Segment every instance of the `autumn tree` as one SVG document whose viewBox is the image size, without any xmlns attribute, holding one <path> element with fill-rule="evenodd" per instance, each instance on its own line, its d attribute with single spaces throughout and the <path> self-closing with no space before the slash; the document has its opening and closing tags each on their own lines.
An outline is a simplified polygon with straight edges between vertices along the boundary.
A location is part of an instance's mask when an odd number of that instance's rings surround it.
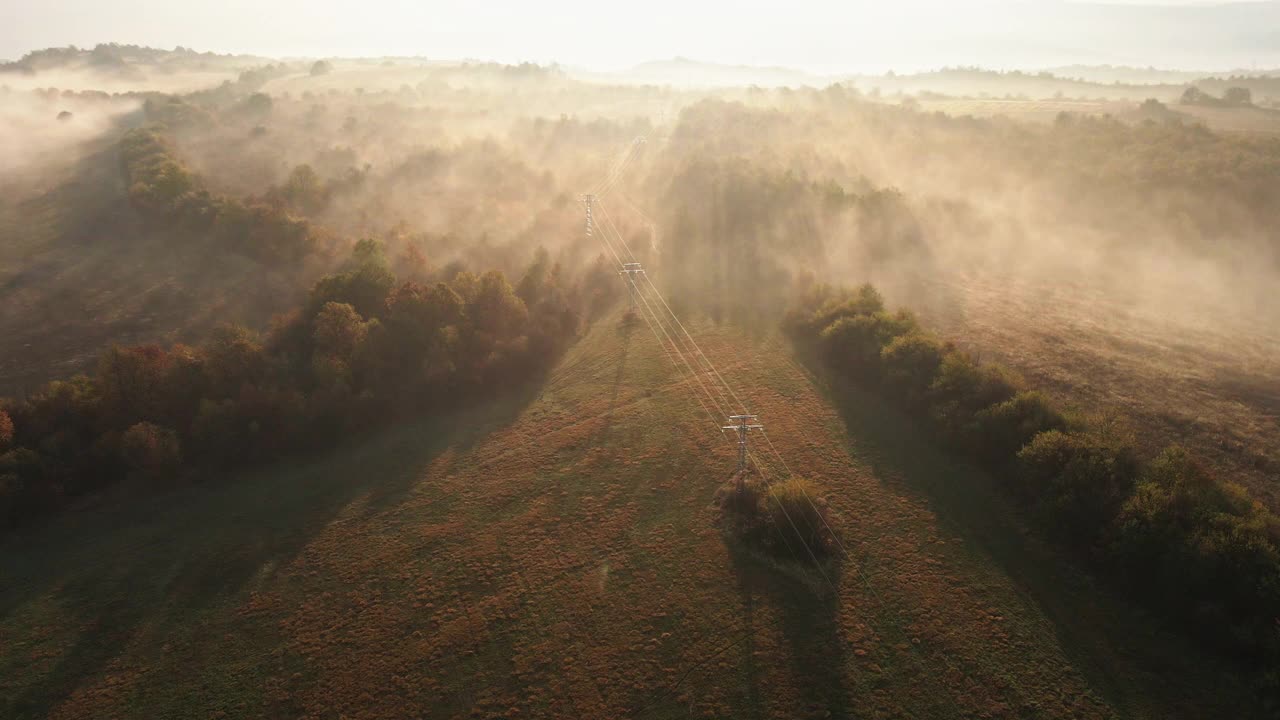
<svg viewBox="0 0 1280 720">
<path fill-rule="evenodd" d="M 5 410 L 0 410 L 0 452 L 7 450 L 14 438 L 14 426 L 11 418 Z"/>
<path fill-rule="evenodd" d="M 114 346 L 104 352 L 99 361 L 96 377 L 104 420 L 112 426 L 124 428 L 142 420 L 156 420 L 163 415 L 163 400 L 164 380 L 168 365 L 168 356 L 164 349 L 154 345 L 131 347 Z"/>
<path fill-rule="evenodd" d="M 123 435 L 120 442 L 120 454 L 132 471 L 149 480 L 158 481 L 171 479 L 178 473 L 182 460 L 179 439 L 174 431 L 149 422 L 140 422 L 130 427 Z"/>
</svg>

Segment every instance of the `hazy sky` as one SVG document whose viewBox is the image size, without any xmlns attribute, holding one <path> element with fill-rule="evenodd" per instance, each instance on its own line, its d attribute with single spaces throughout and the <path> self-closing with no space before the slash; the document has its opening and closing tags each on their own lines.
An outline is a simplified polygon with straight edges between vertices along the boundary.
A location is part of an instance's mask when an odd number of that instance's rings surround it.
<svg viewBox="0 0 1280 720">
<path fill-rule="evenodd" d="M 1280 2 L 1219 4 L 1187 0 L 1134 0 L 1106 5 L 1056 0 L 797 0 L 760 2 L 756 0 L 649 0 L 633 3 L 569 0 L 413 1 L 403 0 L 253 0 L 0 0 L 0 57 L 13 59 L 32 49 L 73 44 L 85 47 L 107 41 L 271 55 L 418 55 L 441 59 L 478 58 L 510 62 L 528 60 L 606 69 L 675 56 L 730 63 L 789 66 L 821 72 L 907 70 L 976 63 L 989 67 L 1032 67 L 1075 62 L 1128 64 L 1205 69 L 1280 65 Z"/>
</svg>

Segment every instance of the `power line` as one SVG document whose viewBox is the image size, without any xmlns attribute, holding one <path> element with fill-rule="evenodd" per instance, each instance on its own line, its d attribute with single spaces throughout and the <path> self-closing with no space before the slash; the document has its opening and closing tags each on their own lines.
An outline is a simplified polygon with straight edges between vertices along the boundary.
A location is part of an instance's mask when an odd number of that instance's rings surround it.
<svg viewBox="0 0 1280 720">
<path fill-rule="evenodd" d="M 782 512 L 784 517 L 792 528 L 796 534 L 797 538 L 814 563 L 819 572 L 827 583 L 832 589 L 833 593 L 838 594 L 838 591 L 834 584 L 823 568 L 821 563 L 803 535 L 789 512 L 779 498 L 771 493 L 768 493 L 778 507 Z M 695 379 L 700 387 L 707 395 L 712 400 L 712 404 L 717 406 L 717 409 L 721 409 L 718 401 L 712 393 L 706 389 L 698 373 L 694 371 L 692 366 L 684 356 L 680 349 L 678 344 L 672 342 L 673 348 Z M 740 445 L 740 457 L 748 457 L 756 467 L 767 486 L 768 480 L 763 467 L 753 455 L 750 455 L 746 448 Z M 608 218 L 607 211 L 602 215 L 606 218 L 607 230 L 601 235 L 607 239 L 608 231 L 612 231 L 626 249 L 625 241 L 618 232 L 616 227 Z M 640 297 L 644 305 L 646 310 L 653 314 L 656 320 L 657 316 L 642 293 Z M 670 341 L 670 337 L 660 321 L 658 326 Z M 653 285 L 649 283 L 655 295 L 661 299 L 661 295 Z M 745 469 L 746 463 L 740 459 L 740 469 Z M 715 375 L 723 382 L 723 378 L 716 370 Z M 714 366 L 710 364 L 709 358 L 707 362 L 711 367 L 714 372 Z M 601 225 L 602 230 L 605 230 L 606 225 Z M 724 430 L 730 428 L 722 428 L 722 434 Z M 816 506 L 813 511 L 817 513 Z M 687 329 L 684 333 L 688 336 Z M 726 411 L 724 415 L 730 415 Z"/>
<path fill-rule="evenodd" d="M 650 314 L 665 337 L 671 342 L 672 348 L 713 404 L 719 409 L 721 400 L 732 407 L 724 393 L 732 397 L 735 403 L 743 408 L 743 415 L 730 416 L 730 419 L 739 421 L 739 425 L 721 426 L 721 432 L 730 429 L 737 429 L 739 433 L 739 476 L 746 470 L 747 460 L 754 464 L 766 487 L 766 492 L 775 502 L 825 581 L 831 588 L 834 594 L 838 595 L 839 591 L 833 583 L 784 504 L 774 493 L 768 491 L 770 482 L 765 468 L 746 446 L 745 436 L 747 429 L 760 429 L 771 451 L 781 464 L 786 476 L 791 477 L 791 471 L 784 458 L 768 436 L 762 425 L 747 426 L 748 420 L 754 420 L 756 416 L 747 414 L 747 407 L 708 357 L 697 344 L 692 335 L 679 319 L 646 272 L 642 275 L 656 298 L 666 311 L 666 323 L 674 322 L 674 327 L 678 327 L 683 336 L 680 342 L 673 340 L 664 326 L 664 318 L 660 318 L 641 293 L 640 297 L 647 312 L 643 313 L 648 323 Z M 635 256 L 602 204 L 598 206 L 605 223 L 599 226 L 605 232 L 601 233 L 620 264 L 625 267 L 620 255 L 613 248 L 607 237 L 609 230 L 613 233 L 627 256 L 634 262 Z M 822 524 L 847 561 L 854 562 L 852 557 L 817 506 L 802 485 L 797 485 L 801 495 Z M 626 166 L 634 155 L 638 142 L 633 142 L 632 150 L 607 181 L 594 193 L 596 201 L 617 182 Z M 712 384 L 720 398 L 711 393 L 702 382 L 698 372 L 692 368 L 695 363 L 701 367 L 704 363 L 719 382 Z M 883 607 L 885 602 L 871 583 L 860 564 L 855 563 L 855 569 L 863 583 L 879 604 Z M 906 643 L 925 674 L 929 674 L 927 668 L 912 642 Z M 668 692 L 672 691 L 699 665 L 713 658 L 707 658 L 688 670 Z M 684 352 L 681 347 L 687 341 L 695 362 L 691 364 L 684 356 Z M 624 199 L 642 218 L 648 219 L 646 215 L 633 205 Z M 951 671 L 956 669 L 944 654 L 943 660 Z M 956 710 L 954 699 L 946 692 L 944 687 L 944 694 Z M 698 400 L 704 410 L 711 414 L 699 395 Z M 784 533 L 780 533 L 779 537 L 789 546 Z M 719 655 L 727 646 L 711 656 Z M 634 283 L 634 273 L 629 277 Z M 655 338 L 662 342 L 655 331 Z M 650 323 L 651 331 L 655 324 Z M 648 221 L 654 228 L 652 221 Z"/>
</svg>

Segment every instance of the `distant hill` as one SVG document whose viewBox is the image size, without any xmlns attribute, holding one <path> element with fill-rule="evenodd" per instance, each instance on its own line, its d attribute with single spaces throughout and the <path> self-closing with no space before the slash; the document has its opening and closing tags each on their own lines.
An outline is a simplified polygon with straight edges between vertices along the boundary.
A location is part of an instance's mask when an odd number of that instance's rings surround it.
<svg viewBox="0 0 1280 720">
<path fill-rule="evenodd" d="M 752 86 L 777 87 L 822 86 L 833 82 L 833 78 L 821 76 L 790 68 L 774 66 L 731 65 L 699 61 L 681 57 L 671 59 L 645 62 L 623 71 L 612 73 L 601 73 L 578 71 L 573 74 L 581 79 L 636 84 L 665 85 L 688 88 L 715 88 Z"/>
<path fill-rule="evenodd" d="M 101 76 L 128 80 L 141 79 L 147 70 L 158 70 L 170 73 L 180 71 L 228 71 L 271 62 L 270 59 L 246 55 L 219 54 L 211 52 L 199 52 L 179 46 L 169 50 L 133 45 L 101 44 L 89 49 L 72 46 L 42 49 L 30 52 L 16 61 L 0 63 L 0 75 L 38 76 L 43 73 L 74 71 L 88 71 Z"/>
</svg>

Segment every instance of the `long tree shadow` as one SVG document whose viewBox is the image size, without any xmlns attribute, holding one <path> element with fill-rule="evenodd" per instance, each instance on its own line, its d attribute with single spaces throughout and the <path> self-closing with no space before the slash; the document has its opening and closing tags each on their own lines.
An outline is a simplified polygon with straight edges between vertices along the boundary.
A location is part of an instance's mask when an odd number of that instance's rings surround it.
<svg viewBox="0 0 1280 720">
<path fill-rule="evenodd" d="M 1019 521 L 1017 508 L 1004 498 L 992 477 L 930 444 L 910 419 L 871 392 L 849 385 L 828 386 L 820 380 L 808 358 L 810 376 L 839 411 L 853 454 L 869 463 L 876 477 L 924 496 L 943 527 L 962 538 L 965 544 L 993 561 L 1011 581 L 1018 593 L 1051 621 L 1056 642 L 1093 688 L 1126 717 L 1149 715 L 1153 700 L 1167 711 L 1182 699 L 1202 706 L 1216 701 L 1224 712 L 1244 694 L 1238 683 L 1222 669 L 1201 661 L 1185 641 L 1159 629 L 1151 618 L 1100 586 L 1068 559 L 1037 540 Z M 1228 683 L 1233 692 L 1216 693 L 1206 688 L 1221 682 Z"/>
<path fill-rule="evenodd" d="M 619 323 L 616 331 L 622 342 L 618 367 L 611 387 L 608 407 L 604 415 L 603 425 L 597 435 L 591 439 L 588 445 L 597 445 L 607 442 L 612 426 L 614 412 L 616 408 L 618 395 L 625 375 L 631 342 L 638 320 L 625 318 Z"/>
<path fill-rule="evenodd" d="M 726 541 L 745 615 L 744 620 L 748 636 L 744 659 L 748 688 L 748 706 L 752 717 L 763 717 L 758 684 L 754 641 L 756 604 L 761 601 L 771 607 L 779 618 L 783 636 L 787 643 L 794 683 L 803 695 L 805 713 L 832 718 L 852 717 L 852 699 L 846 676 L 846 643 L 840 638 L 839 597 L 833 589 L 806 581 L 810 567 L 788 567 L 754 549 L 738 538 L 729 536 Z M 832 583 L 839 585 L 838 565 L 826 562 L 824 569 Z"/>
<path fill-rule="evenodd" d="M 40 717 L 105 672 L 145 634 L 149 642 L 199 634 L 213 612 L 237 608 L 247 593 L 284 568 L 352 503 L 372 501 L 389 510 L 422 476 L 421 472 L 445 451 L 474 444 L 479 437 L 513 421 L 536 392 L 536 387 L 459 415 L 392 427 L 346 447 L 314 458 L 292 461 L 160 495 L 118 500 L 111 506 L 70 513 L 39 529 L 34 528 L 6 538 L 0 549 L 0 717 Z M 26 662 L 36 652 L 57 655 L 35 675 Z M 279 629 L 265 622 L 255 631 L 279 633 Z M 41 626 L 50 616 L 56 619 L 56 629 Z M 202 658 L 193 654 L 192 665 L 200 666 Z M 448 512 L 446 502 L 432 512 Z"/>
</svg>

